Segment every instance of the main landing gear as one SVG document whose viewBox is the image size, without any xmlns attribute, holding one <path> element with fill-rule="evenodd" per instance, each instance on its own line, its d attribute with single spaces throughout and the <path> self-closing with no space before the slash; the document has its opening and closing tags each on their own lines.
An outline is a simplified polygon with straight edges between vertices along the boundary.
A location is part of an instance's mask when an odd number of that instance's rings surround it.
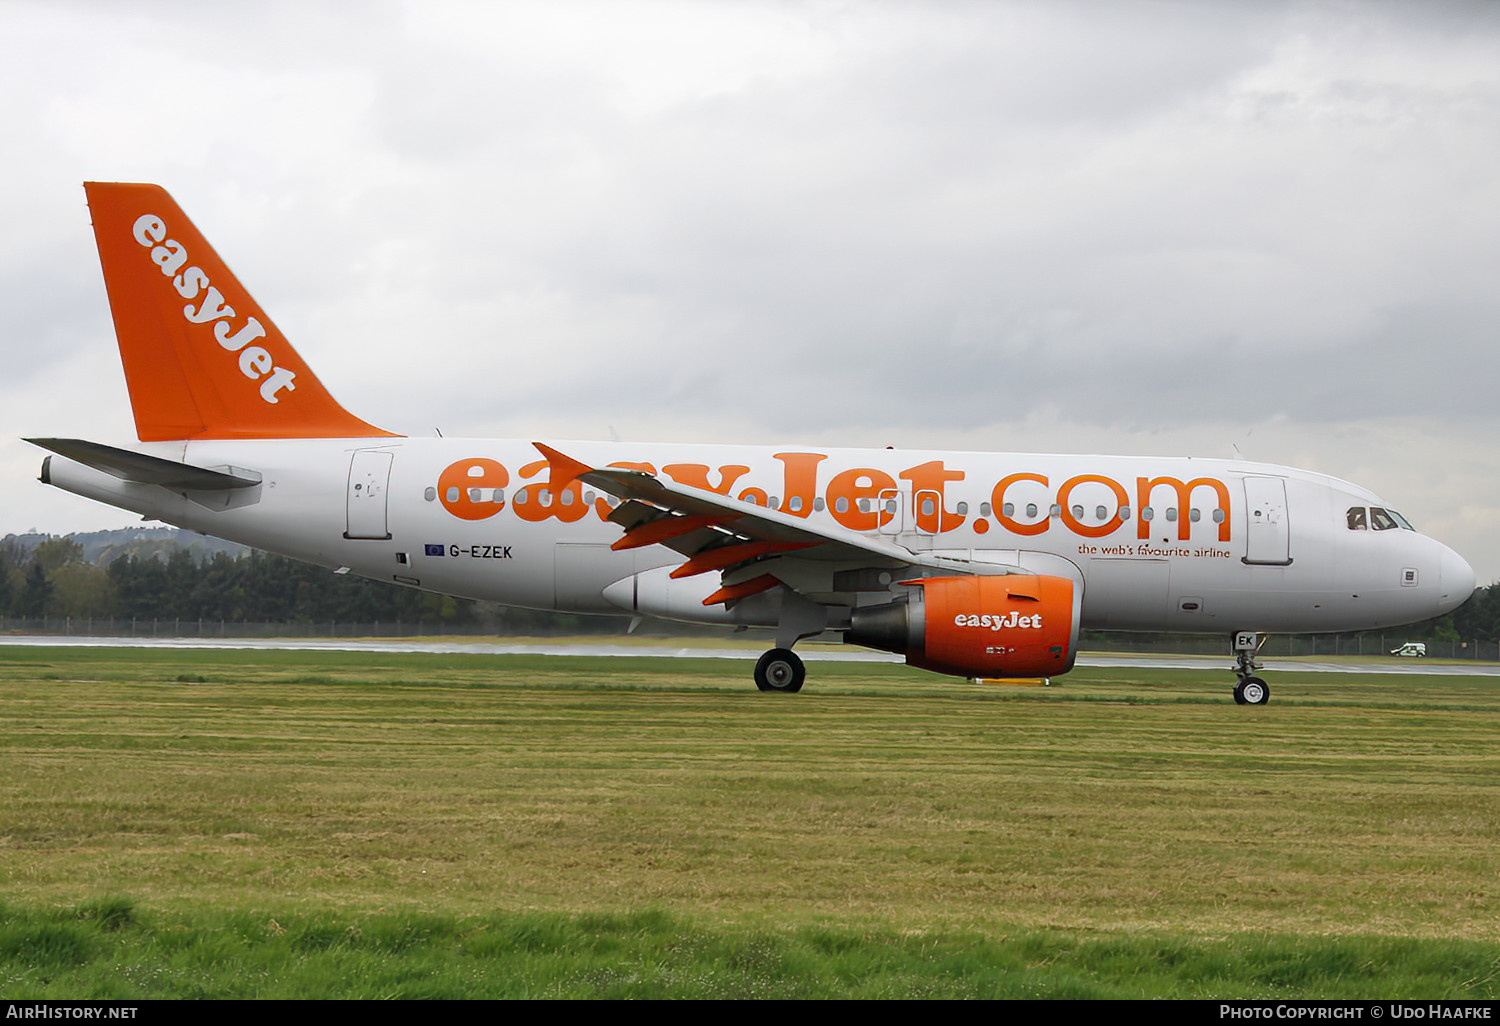
<svg viewBox="0 0 1500 1026">
<path fill-rule="evenodd" d="M 1263 641 L 1255 632 L 1240 631 L 1233 635 L 1232 646 L 1236 659 L 1235 672 L 1239 680 L 1232 691 L 1235 703 L 1245 705 L 1262 705 L 1269 701 L 1270 691 L 1266 682 L 1253 673 L 1262 667 L 1254 657 Z"/>
<path fill-rule="evenodd" d="M 789 648 L 775 648 L 763 654 L 755 666 L 754 676 L 757 687 L 762 691 L 776 691 L 790 693 L 799 692 L 805 680 L 805 667 L 803 661 Z"/>
<path fill-rule="evenodd" d="M 758 689 L 764 692 L 794 693 L 801 690 L 806 676 L 804 663 L 792 650 L 792 646 L 801 639 L 817 635 L 828 627 L 828 607 L 811 601 L 789 588 L 781 588 L 775 641 L 776 647 L 764 653 L 756 664 L 754 678 Z"/>
</svg>

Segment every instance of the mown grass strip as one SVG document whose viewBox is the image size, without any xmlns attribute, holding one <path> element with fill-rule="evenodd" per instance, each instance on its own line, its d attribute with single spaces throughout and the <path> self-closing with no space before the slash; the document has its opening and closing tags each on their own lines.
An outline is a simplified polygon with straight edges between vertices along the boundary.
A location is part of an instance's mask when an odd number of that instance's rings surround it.
<svg viewBox="0 0 1500 1026">
<path fill-rule="evenodd" d="M 9 999 L 318 998 L 1184 998 L 1494 999 L 1500 946 L 1485 943 L 1377 938 L 1102 936 L 1013 928 L 997 933 L 853 929 L 827 925 L 775 928 L 715 924 L 654 910 L 584 914 L 504 913 L 459 917 L 425 913 L 254 912 L 167 914 L 116 898 L 67 910 L 0 906 L 0 994 Z"/>
<path fill-rule="evenodd" d="M 5 954 L 15 986 L 135 979 L 145 948 L 120 956 L 126 938 L 188 938 L 204 963 L 252 965 L 250 951 L 290 944 L 266 922 L 304 939 L 255 979 L 296 979 L 306 960 L 393 987 L 438 979 L 457 939 L 584 930 L 617 916 L 663 916 L 676 943 L 714 953 L 701 963 L 644 944 L 566 971 L 526 985 L 608 995 L 671 985 L 719 995 L 760 993 L 767 978 L 798 980 L 799 993 L 875 993 L 912 974 L 909 996 L 939 985 L 901 961 L 928 944 L 958 978 L 933 994 L 1068 993 L 1132 994 L 1195 979 L 1236 983 L 1195 995 L 1321 994 L 1425 997 L 1493 992 L 1489 945 L 1500 943 L 1500 695 L 1490 679 L 1284 674 L 1268 708 L 1234 707 L 1222 682 L 1191 671 L 1085 670 L 1046 689 L 972 686 L 889 665 L 822 665 L 801 696 L 759 695 L 729 661 L 325 653 L 0 649 L 0 899 L 10 902 Z M 351 929 L 427 937 L 434 965 L 380 968 L 390 954 L 338 939 Z M 696 983 L 710 966 L 751 965 L 763 950 L 776 968 Z M 848 965 L 818 945 L 866 951 Z M 1386 976 L 1406 989 L 1357 990 Z M 90 908 L 82 919 L 48 911 Z"/>
</svg>

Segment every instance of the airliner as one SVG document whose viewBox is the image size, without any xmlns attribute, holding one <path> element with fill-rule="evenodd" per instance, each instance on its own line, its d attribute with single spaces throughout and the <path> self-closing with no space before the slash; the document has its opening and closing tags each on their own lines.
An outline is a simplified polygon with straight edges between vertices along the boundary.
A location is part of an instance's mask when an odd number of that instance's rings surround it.
<svg viewBox="0 0 1500 1026">
<path fill-rule="evenodd" d="M 1081 628 L 1222 634 L 1234 659 L 1234 701 L 1256 706 L 1270 699 L 1255 653 L 1268 633 L 1353 631 L 1417 622 L 1455 609 L 1471 594 L 1476 578 L 1466 561 L 1365 488 L 1323 474 L 1240 460 L 577 441 L 414 438 L 381 430 L 339 405 L 165 190 L 149 184 L 84 184 L 139 440 L 125 448 L 79 439 L 29 438 L 46 450 L 41 482 L 154 519 L 375 580 L 504 604 L 585 614 L 625 614 L 770 631 L 775 643 L 757 662 L 753 680 L 762 691 L 797 692 L 806 678 L 795 644 L 818 635 L 902 655 L 911 666 L 968 678 L 1052 677 L 1073 668 Z"/>
</svg>

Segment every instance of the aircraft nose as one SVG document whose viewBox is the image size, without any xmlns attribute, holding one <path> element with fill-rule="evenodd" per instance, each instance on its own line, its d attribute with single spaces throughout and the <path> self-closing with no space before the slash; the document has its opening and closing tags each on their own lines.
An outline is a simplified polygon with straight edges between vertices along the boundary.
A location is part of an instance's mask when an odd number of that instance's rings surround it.
<svg viewBox="0 0 1500 1026">
<path fill-rule="evenodd" d="M 1451 549 L 1444 546 L 1442 554 L 1440 568 L 1440 590 L 1437 614 L 1442 615 L 1456 608 L 1466 601 L 1474 589 L 1476 580 L 1474 571 L 1464 559 Z"/>
</svg>

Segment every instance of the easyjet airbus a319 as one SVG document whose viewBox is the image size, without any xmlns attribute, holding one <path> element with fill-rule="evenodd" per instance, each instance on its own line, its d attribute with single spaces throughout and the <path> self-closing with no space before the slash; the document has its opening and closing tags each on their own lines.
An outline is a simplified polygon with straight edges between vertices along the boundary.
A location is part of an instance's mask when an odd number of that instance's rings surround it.
<svg viewBox="0 0 1500 1026">
<path fill-rule="evenodd" d="M 966 677 L 1056 676 L 1072 668 L 1080 628 L 1219 633 L 1231 639 L 1239 703 L 1260 705 L 1270 697 L 1254 655 L 1264 633 L 1349 631 L 1410 623 L 1453 610 L 1471 594 L 1475 574 L 1457 553 L 1419 532 L 1374 493 L 1335 478 L 1274 465 L 1199 459 L 403 437 L 377 428 L 342 409 L 166 192 L 153 185 L 88 183 L 86 189 L 140 443 L 127 449 L 77 439 L 45 439 L 41 481 L 158 520 L 385 582 L 519 606 L 582 613 L 643 614 L 681 621 L 771 629 L 776 640 L 753 672 L 762 690 L 798 691 L 805 671 L 793 645 L 828 632 L 853 644 L 900 653 L 914 666 Z"/>
</svg>

